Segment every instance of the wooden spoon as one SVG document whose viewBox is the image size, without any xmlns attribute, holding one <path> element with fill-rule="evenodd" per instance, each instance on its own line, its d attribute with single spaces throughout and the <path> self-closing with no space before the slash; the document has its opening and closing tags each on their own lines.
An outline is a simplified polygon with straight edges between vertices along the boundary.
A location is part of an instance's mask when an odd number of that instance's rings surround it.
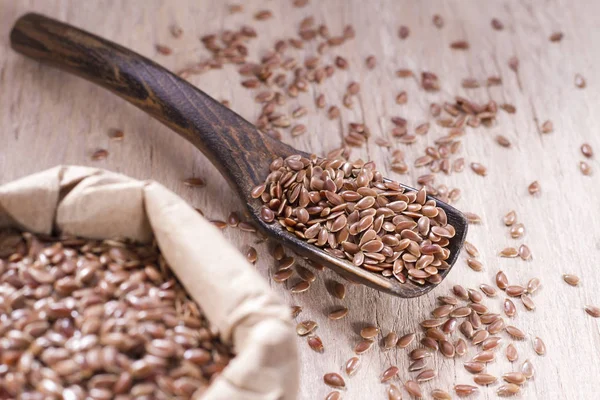
<svg viewBox="0 0 600 400">
<path fill-rule="evenodd" d="M 402 285 L 394 278 L 388 278 L 371 272 L 335 257 L 283 230 L 279 224 L 266 224 L 260 217 L 261 200 L 252 198 L 250 194 L 253 187 L 263 182 L 269 171 L 269 163 L 276 158 L 297 154 L 308 155 L 262 133 L 253 125 L 203 92 L 159 65 L 126 48 L 74 27 L 38 14 L 26 14 L 17 21 L 10 35 L 12 48 L 25 55 L 78 75 L 111 91 L 154 117 L 185 138 L 206 155 L 228 181 L 244 202 L 258 226 L 272 238 L 282 242 L 300 255 L 322 264 L 351 280 L 394 295 L 407 298 L 423 295 L 435 286 L 428 284 L 421 286 L 409 281 Z M 451 266 L 455 263 L 467 232 L 466 218 L 454 208 L 436 199 L 439 206 L 446 211 L 449 223 L 455 227 L 456 233 L 448 247 L 452 255 L 447 261 Z M 448 273 L 449 268 L 440 273 L 443 279 Z M 415 189 L 404 186 L 408 191 Z"/>
</svg>

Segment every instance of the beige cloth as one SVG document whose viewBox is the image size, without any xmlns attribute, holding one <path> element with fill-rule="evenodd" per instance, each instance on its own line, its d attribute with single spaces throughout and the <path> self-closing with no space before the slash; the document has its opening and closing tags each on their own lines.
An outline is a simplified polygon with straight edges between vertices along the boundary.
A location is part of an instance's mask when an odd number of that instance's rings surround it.
<svg viewBox="0 0 600 400">
<path fill-rule="evenodd" d="M 235 248 L 227 242 L 220 232 L 181 199 L 161 185 L 152 181 L 142 182 L 114 173 L 99 169 L 85 167 L 61 166 L 0 186 L 0 228 L 10 226 L 34 232 L 48 234 L 56 230 L 63 233 L 92 238 L 126 237 L 145 242 L 155 236 L 162 253 L 186 289 L 202 308 L 211 324 L 219 330 L 224 341 L 233 343 L 237 355 L 203 395 L 194 395 L 193 399 L 224 399 L 264 400 L 295 399 L 298 386 L 298 364 L 296 344 L 288 307 L 282 304 L 255 270 Z"/>
</svg>

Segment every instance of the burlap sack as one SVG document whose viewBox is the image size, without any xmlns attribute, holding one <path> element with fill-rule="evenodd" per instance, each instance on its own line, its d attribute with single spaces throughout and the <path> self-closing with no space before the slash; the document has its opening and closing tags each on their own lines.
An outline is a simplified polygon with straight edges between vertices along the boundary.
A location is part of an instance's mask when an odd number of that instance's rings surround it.
<svg viewBox="0 0 600 400">
<path fill-rule="evenodd" d="M 298 364 L 296 344 L 288 309 L 273 293 L 268 286 L 233 246 L 228 243 L 214 227 L 181 199 L 161 185 L 152 181 L 142 182 L 114 173 L 99 169 L 85 167 L 61 166 L 0 186 L 0 228 L 9 226 L 46 235 L 56 231 L 91 238 L 126 237 L 145 242 L 155 237 L 164 256 L 186 289 L 202 308 L 210 322 L 219 330 L 224 341 L 233 343 L 236 356 L 202 396 L 198 393 L 192 399 L 273 399 L 295 399 L 298 386 Z"/>
</svg>

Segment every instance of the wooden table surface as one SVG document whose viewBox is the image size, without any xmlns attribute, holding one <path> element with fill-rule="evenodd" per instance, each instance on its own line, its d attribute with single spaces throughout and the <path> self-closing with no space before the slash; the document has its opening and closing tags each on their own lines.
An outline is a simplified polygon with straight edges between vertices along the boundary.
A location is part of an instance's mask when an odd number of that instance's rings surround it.
<svg viewBox="0 0 600 400">
<path fill-rule="evenodd" d="M 504 347 L 512 340 L 503 332 L 504 342 L 488 372 L 497 375 L 518 369 L 526 357 L 534 363 L 537 375 L 522 388 L 522 399 L 600 399 L 600 321 L 584 313 L 584 304 L 599 304 L 600 206 L 600 156 L 587 160 L 595 171 L 591 177 L 579 172 L 580 144 L 587 142 L 600 153 L 599 117 L 600 87 L 598 14 L 600 2 L 538 1 L 373 1 L 312 0 L 304 9 L 291 7 L 291 0 L 246 1 L 243 12 L 230 15 L 227 2 L 179 1 L 20 1 L 1 0 L 0 5 L 0 184 L 60 164 L 80 164 L 105 168 L 142 179 L 153 179 L 173 190 L 212 219 L 225 219 L 231 211 L 242 211 L 242 205 L 216 170 L 200 152 L 139 110 L 90 83 L 22 57 L 8 48 L 9 29 L 19 15 L 34 10 L 63 20 L 132 48 L 175 71 L 207 57 L 198 37 L 247 24 L 256 28 L 260 37 L 249 46 L 254 61 L 278 38 L 295 36 L 300 19 L 312 15 L 337 35 L 347 23 L 354 26 L 357 38 L 324 54 L 325 60 L 342 54 L 352 66 L 287 104 L 289 111 L 299 104 L 309 107 L 309 116 L 301 118 L 309 132 L 293 139 L 287 130 L 282 139 L 300 149 L 322 154 L 340 146 L 349 122 L 365 122 L 372 132 L 366 146 L 352 149 L 352 158 L 375 160 L 385 175 L 411 185 L 428 169 L 411 166 L 427 144 L 445 133 L 437 124 L 413 145 L 402 145 L 390 136 L 392 115 L 407 117 L 409 130 L 430 118 L 429 103 L 451 101 L 458 94 L 480 102 L 513 103 L 518 111 L 513 115 L 500 111 L 493 127 L 467 128 L 461 153 L 468 163 L 476 161 L 488 166 L 487 177 L 478 176 L 467 167 L 462 174 L 438 174 L 436 182 L 463 189 L 457 208 L 481 215 L 482 224 L 471 226 L 468 239 L 480 249 L 484 270 L 478 273 L 467 268 L 464 254 L 443 284 L 422 298 L 404 300 L 350 284 L 344 301 L 334 299 L 325 289 L 326 281 L 339 278 L 329 271 L 321 271 L 308 293 L 292 295 L 286 285 L 272 282 L 274 263 L 264 243 L 238 229 L 226 228 L 223 233 L 244 252 L 252 244 L 259 250 L 258 269 L 287 303 L 304 307 L 297 321 L 315 319 L 326 351 L 318 355 L 308 347 L 305 338 L 298 338 L 302 367 L 300 399 L 323 399 L 330 390 L 321 380 L 325 372 L 342 372 L 363 327 L 375 323 L 384 334 L 419 332 L 418 322 L 428 317 L 437 296 L 448 293 L 456 282 L 471 288 L 491 282 L 501 268 L 512 283 L 524 284 L 532 277 L 540 277 L 543 286 L 533 297 L 538 309 L 528 312 L 516 298 L 518 314 L 511 322 L 528 334 L 524 341 L 514 341 L 520 359 L 511 365 L 504 356 Z M 382 351 L 378 342 L 362 357 L 362 367 L 354 377 L 346 378 L 345 399 L 384 399 L 388 385 L 379 383 L 381 372 L 393 364 L 400 368 L 397 386 L 417 374 L 408 372 L 407 349 Z M 253 92 L 241 87 L 236 67 L 231 66 L 190 77 L 190 81 L 216 98 L 230 100 L 232 108 L 253 122 L 261 109 L 253 100 Z M 434 387 L 450 391 L 455 383 L 473 384 L 472 377 L 461 365 L 476 352 L 472 347 L 463 358 L 446 359 L 438 353 L 432 361 L 440 377 L 421 385 L 427 399 Z M 353 79 L 363 87 L 352 110 L 342 108 L 342 121 L 331 121 L 313 105 L 316 92 L 325 94 L 328 104 L 341 104 L 343 88 Z M 394 75 L 399 67 L 438 73 L 442 89 L 436 93 L 423 92 L 416 79 L 400 79 Z M 411 172 L 402 176 L 390 170 L 391 150 L 375 145 L 377 137 L 390 138 L 394 149 L 404 149 Z M 511 239 L 501 217 L 513 208 L 527 229 L 523 239 Z M 499 250 L 524 243 L 533 250 L 532 262 L 498 257 Z M 471 77 L 483 80 L 494 74 L 502 78 L 501 86 L 462 89 L 461 79 Z M 351 309 L 346 319 L 328 322 L 327 312 L 341 304 Z M 540 357 L 533 352 L 532 339 L 537 336 L 544 340 L 548 354 Z M 577 274 L 583 279 L 579 287 L 568 287 L 560 276 L 565 273 Z M 203 188 L 184 187 L 182 180 L 192 176 L 202 177 L 207 183 Z M 254 21 L 251 15 L 268 7 L 275 17 L 266 21 Z M 97 148 L 106 148 L 110 153 L 105 161 L 91 161 L 90 156 Z M 464 39 L 471 43 L 468 51 L 450 50 L 449 43 Z M 497 145 L 493 138 L 502 133 L 514 143 L 510 150 Z M 364 68 L 364 57 L 373 53 L 379 62 L 373 72 Z M 111 141 L 107 133 L 116 127 L 126 132 L 123 142 Z M 504 296 L 484 300 L 492 311 L 500 312 Z M 164 43 L 175 50 L 171 56 L 156 54 L 155 44 Z M 177 40 L 168 33 L 172 24 L 180 25 L 185 33 Z M 536 197 L 528 194 L 527 186 L 536 179 L 542 190 Z M 478 398 L 495 398 L 495 386 L 482 388 Z M 441 14 L 446 24 L 441 30 L 432 25 L 432 14 Z M 403 89 L 408 93 L 407 105 L 396 105 L 395 96 Z M 544 120 L 552 120 L 555 132 L 542 134 L 540 126 Z M 410 37 L 400 41 L 397 32 L 402 23 L 410 28 Z M 587 88 L 575 88 L 574 77 L 578 72 L 587 80 Z M 516 55 L 521 63 L 517 74 L 508 67 L 508 60 Z M 501 32 L 491 29 L 491 18 L 501 19 L 505 28 Z M 565 33 L 563 41 L 551 43 L 548 36 L 557 31 Z M 299 58 L 315 54 L 315 44 L 309 44 Z"/>
</svg>

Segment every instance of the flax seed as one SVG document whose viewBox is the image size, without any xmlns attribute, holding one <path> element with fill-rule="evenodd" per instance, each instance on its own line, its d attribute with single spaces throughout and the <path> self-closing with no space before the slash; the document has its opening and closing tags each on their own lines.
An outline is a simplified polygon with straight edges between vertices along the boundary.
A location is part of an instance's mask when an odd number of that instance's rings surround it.
<svg viewBox="0 0 600 400">
<path fill-rule="evenodd" d="M 463 40 L 459 40 L 461 41 L 456 41 L 451 43 L 450 46 L 452 49 L 465 50 L 469 49 L 469 47 L 470 47 L 468 42 Z"/>
<path fill-rule="evenodd" d="M 397 346 L 400 348 L 405 348 L 409 346 L 414 340 L 416 336 L 415 333 L 410 333 L 401 337 L 398 341 Z"/>
<path fill-rule="evenodd" d="M 99 149 L 94 152 L 91 157 L 92 160 L 95 161 L 105 160 L 108 156 L 109 154 L 107 150 L 103 149 Z"/>
<path fill-rule="evenodd" d="M 359 357 L 353 357 L 348 360 L 347 361 L 345 365 L 345 371 L 347 375 L 351 377 L 352 376 L 357 372 L 361 364 L 361 361 Z"/>
<path fill-rule="evenodd" d="M 451 400 L 451 395 L 447 392 L 443 390 L 439 389 L 434 389 L 431 393 L 432 397 L 437 400 Z"/>
<path fill-rule="evenodd" d="M 564 36 L 565 35 L 561 32 L 555 32 L 550 35 L 549 40 L 552 42 L 558 42 L 562 40 Z"/>
<path fill-rule="evenodd" d="M 369 340 L 361 340 L 354 348 L 354 352 L 358 355 L 363 354 L 369 350 L 372 346 L 373 345 L 373 341 Z"/>
<path fill-rule="evenodd" d="M 439 29 L 441 29 L 444 25 L 444 21 L 442 17 L 438 14 L 435 14 L 432 19 L 433 24 Z"/>
<path fill-rule="evenodd" d="M 600 318 L 600 307 L 592 305 L 586 305 L 584 308 L 584 309 L 588 315 L 592 316 L 594 318 Z"/>
<path fill-rule="evenodd" d="M 466 397 L 478 392 L 480 390 L 476 387 L 471 385 L 461 384 L 453 386 L 456 393 L 459 397 Z"/>
<path fill-rule="evenodd" d="M 318 326 L 318 324 L 314 321 L 308 320 L 300 323 L 296 325 L 296 331 L 299 336 L 305 336 L 313 332 Z"/>
<path fill-rule="evenodd" d="M 349 310 L 345 307 L 341 307 L 341 308 L 336 309 L 331 312 L 327 315 L 330 320 L 338 320 L 343 318 L 347 315 Z"/>
<path fill-rule="evenodd" d="M 392 379 L 397 376 L 399 372 L 399 368 L 395 366 L 391 366 L 382 373 L 381 379 L 381 383 L 384 383 Z"/>
<path fill-rule="evenodd" d="M 336 373 L 328 373 L 323 376 L 324 383 L 332 387 L 337 388 L 344 388 L 345 386 L 345 382 L 341 375 L 340 375 Z"/>
<path fill-rule="evenodd" d="M 563 274 L 563 280 L 568 284 L 572 286 L 578 286 L 580 279 L 578 276 L 570 274 Z"/>
<path fill-rule="evenodd" d="M 579 168 L 581 172 L 584 176 L 588 176 L 592 175 L 592 169 L 590 165 L 586 162 L 585 161 L 581 161 L 579 164 Z"/>
<path fill-rule="evenodd" d="M 593 155 L 593 150 L 590 144 L 585 143 L 581 145 L 581 153 L 587 158 L 592 158 L 594 154 Z"/>
<path fill-rule="evenodd" d="M 376 60 L 375 56 L 371 55 L 372 56 L 368 56 L 365 61 L 366 67 L 371 70 L 375 68 L 377 64 L 377 60 Z"/>
<path fill-rule="evenodd" d="M 473 378 L 474 382 L 479 385 L 487 385 L 494 384 L 499 379 L 495 376 L 490 374 L 483 373 L 482 373 L 475 375 Z"/>
<path fill-rule="evenodd" d="M 476 162 L 474 162 L 470 164 L 472 170 L 477 174 L 481 176 L 486 176 L 487 174 L 487 168 L 481 164 Z"/>
<path fill-rule="evenodd" d="M 307 342 L 310 348 L 314 351 L 318 353 L 323 353 L 324 351 L 324 346 L 319 336 L 309 336 L 307 340 Z"/>
<path fill-rule="evenodd" d="M 508 361 L 513 362 L 517 360 L 518 358 L 518 352 L 515 346 L 512 343 L 508 345 L 506 349 L 506 356 L 508 360 Z"/>
<path fill-rule="evenodd" d="M 529 379 L 533 377 L 535 373 L 535 369 L 534 369 L 533 365 L 529 359 L 525 360 L 521 367 L 521 371 L 527 379 Z"/>
<path fill-rule="evenodd" d="M 420 387 L 418 383 L 414 381 L 410 380 L 409 380 L 404 383 L 404 387 L 407 392 L 412 396 L 416 398 L 421 398 L 422 396 L 422 392 Z"/>
<path fill-rule="evenodd" d="M 499 20 L 495 18 L 494 17 L 491 21 L 492 28 L 496 30 L 500 31 L 504 29 L 504 27 L 503 23 Z"/>
</svg>

